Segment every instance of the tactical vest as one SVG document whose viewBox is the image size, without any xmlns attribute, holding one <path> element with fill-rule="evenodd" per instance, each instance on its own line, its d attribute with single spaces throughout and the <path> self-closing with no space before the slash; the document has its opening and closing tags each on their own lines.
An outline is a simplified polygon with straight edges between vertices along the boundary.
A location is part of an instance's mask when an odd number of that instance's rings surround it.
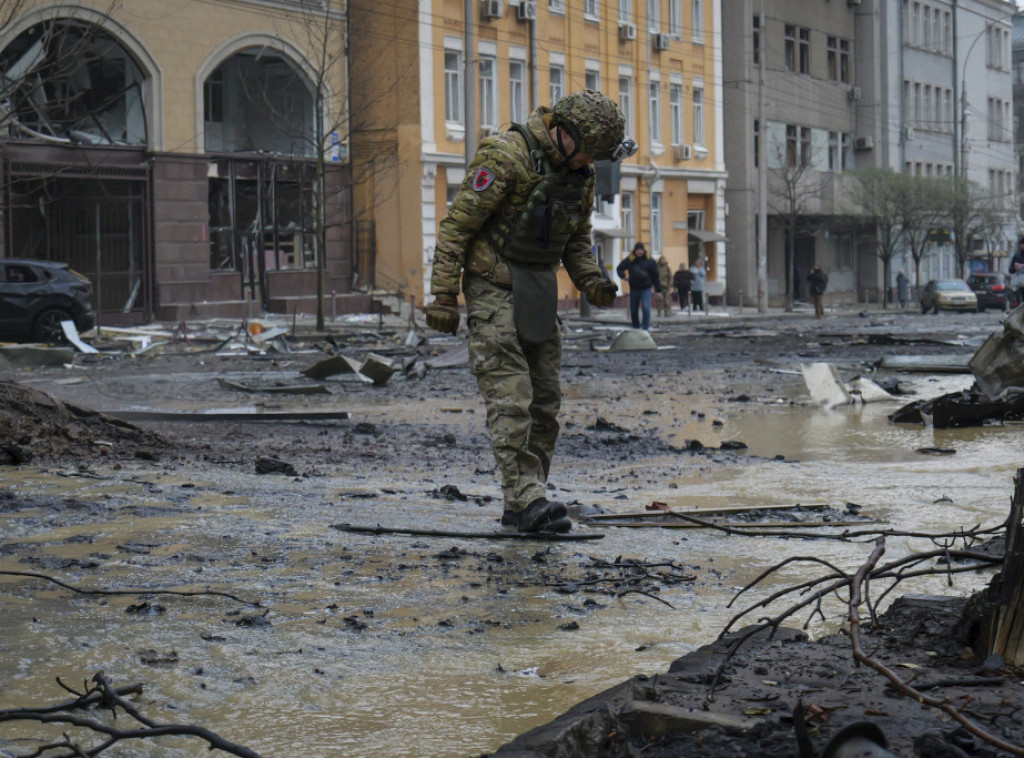
<svg viewBox="0 0 1024 758">
<path fill-rule="evenodd" d="M 534 171 L 542 176 L 532 191 L 520 213 L 511 222 L 496 218 L 484 231 L 489 245 L 508 261 L 520 264 L 557 264 L 579 222 L 588 215 L 590 210 L 584 203 L 586 186 L 591 174 L 589 167 L 576 171 L 565 170 L 553 171 L 539 143 L 528 127 L 513 123 L 510 129 L 520 133 L 526 141 Z"/>
</svg>

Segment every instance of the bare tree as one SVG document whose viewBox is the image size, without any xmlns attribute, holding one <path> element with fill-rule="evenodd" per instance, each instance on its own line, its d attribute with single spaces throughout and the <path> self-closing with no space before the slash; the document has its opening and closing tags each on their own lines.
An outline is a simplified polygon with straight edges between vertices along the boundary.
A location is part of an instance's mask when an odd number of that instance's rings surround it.
<svg viewBox="0 0 1024 758">
<path fill-rule="evenodd" d="M 984 238 L 986 230 L 991 228 L 996 209 L 977 184 L 961 177 L 953 177 L 945 182 L 943 197 L 946 208 L 946 223 L 953 236 L 958 273 L 962 279 L 966 274 L 967 263 L 973 248 L 974 240 L 979 237 Z"/>
<path fill-rule="evenodd" d="M 890 282 L 892 260 L 905 235 L 907 219 L 914 202 L 910 177 L 883 169 L 873 169 L 856 173 L 851 191 L 851 199 L 859 211 L 860 215 L 874 227 L 876 256 L 883 262 L 883 282 Z M 890 294 L 888 286 L 884 286 L 883 308 L 888 306 Z"/>
<path fill-rule="evenodd" d="M 929 243 L 934 241 L 936 233 L 943 223 L 943 186 L 940 180 L 928 177 L 908 176 L 907 188 L 908 192 L 904 210 L 903 225 L 906 243 L 913 259 L 915 268 L 914 284 L 917 289 L 921 287 L 921 263 Z"/>
</svg>

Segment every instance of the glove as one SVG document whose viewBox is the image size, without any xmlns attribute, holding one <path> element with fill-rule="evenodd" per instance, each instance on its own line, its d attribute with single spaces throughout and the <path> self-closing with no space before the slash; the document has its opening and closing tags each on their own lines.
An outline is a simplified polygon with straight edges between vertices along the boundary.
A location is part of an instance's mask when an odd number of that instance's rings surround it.
<svg viewBox="0 0 1024 758">
<path fill-rule="evenodd" d="M 618 291 L 618 286 L 614 283 L 599 276 L 595 276 L 581 283 L 581 289 L 590 303 L 595 306 L 600 307 L 605 307 L 613 305 Z"/>
<path fill-rule="evenodd" d="M 435 299 L 425 310 L 426 323 L 431 328 L 437 331 L 445 333 L 456 334 L 460 321 L 457 297 L 450 294 L 438 294 Z"/>
</svg>

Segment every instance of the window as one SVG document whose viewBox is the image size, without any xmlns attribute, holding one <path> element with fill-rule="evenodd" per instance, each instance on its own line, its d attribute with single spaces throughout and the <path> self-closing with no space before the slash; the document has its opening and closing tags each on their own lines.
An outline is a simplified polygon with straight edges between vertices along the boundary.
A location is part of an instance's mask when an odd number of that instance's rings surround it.
<svg viewBox="0 0 1024 758">
<path fill-rule="evenodd" d="M 496 58 L 488 56 L 479 56 L 479 87 L 480 109 L 480 125 L 482 129 L 490 133 L 496 132 L 499 121 L 498 108 L 497 78 L 496 74 L 497 62 Z"/>
<path fill-rule="evenodd" d="M 647 16 L 648 30 L 651 34 L 660 32 L 660 0 L 648 0 L 647 5 Z"/>
<path fill-rule="evenodd" d="M 704 92 L 703 88 L 694 87 L 692 95 L 693 103 L 693 129 L 694 143 L 702 147 L 705 143 L 704 106 Z"/>
<path fill-rule="evenodd" d="M 941 10 L 937 8 L 933 9 L 932 26 L 932 49 L 935 51 L 941 51 L 943 43 L 941 23 Z"/>
<path fill-rule="evenodd" d="M 463 118 L 462 111 L 462 51 L 446 50 L 444 70 L 445 78 L 445 116 L 447 122 L 462 122 Z"/>
<path fill-rule="evenodd" d="M 619 106 L 624 115 L 625 127 L 625 134 L 630 134 L 634 133 L 633 124 L 632 95 L 632 79 L 628 76 L 619 76 Z"/>
<path fill-rule="evenodd" d="M 803 74 L 810 74 L 810 30 L 806 28 L 801 28 L 799 32 L 799 72 Z"/>
<path fill-rule="evenodd" d="M 584 16 L 586 20 L 594 21 L 598 21 L 600 17 L 599 4 L 599 0 L 585 0 L 584 5 Z"/>
<path fill-rule="evenodd" d="M 623 245 L 626 250 L 631 250 L 633 246 L 635 233 L 634 228 L 634 194 L 631 192 L 622 192 L 621 197 L 621 225 L 623 233 Z"/>
<path fill-rule="evenodd" d="M 661 142 L 661 116 L 660 93 L 660 81 L 651 81 L 649 84 L 649 112 L 650 140 L 652 144 Z"/>
<path fill-rule="evenodd" d="M 910 43 L 914 45 L 918 45 L 920 40 L 920 28 L 921 6 L 919 2 L 913 2 L 909 39 Z"/>
<path fill-rule="evenodd" d="M 944 53 L 948 55 L 952 54 L 953 47 L 952 36 L 952 13 L 946 10 L 943 14 L 943 41 L 942 48 Z"/>
<path fill-rule="evenodd" d="M 760 16 L 755 15 L 753 18 L 752 27 L 752 41 L 753 63 L 756 65 L 760 64 L 761 44 Z"/>
<path fill-rule="evenodd" d="M 796 27 L 793 25 L 786 25 L 784 30 L 785 34 L 784 47 L 784 51 L 785 67 L 787 71 L 796 71 Z"/>
<path fill-rule="evenodd" d="M 704 37 L 703 0 L 693 0 L 692 12 L 693 32 L 692 37 L 694 41 L 702 42 Z"/>
<path fill-rule="evenodd" d="M 565 15 L 565 0 L 549 0 L 549 12 L 556 15 Z"/>
<path fill-rule="evenodd" d="M 913 120 L 915 125 L 920 126 L 923 118 L 922 105 L 922 85 L 919 83 L 914 83 L 913 87 L 914 91 L 913 104 L 914 108 L 913 112 L 914 116 Z"/>
<path fill-rule="evenodd" d="M 681 39 L 683 30 L 682 14 L 683 16 L 682 0 L 669 0 L 669 34 L 675 39 Z"/>
<path fill-rule="evenodd" d="M 651 192 L 650 225 L 650 258 L 656 254 L 660 254 L 663 248 L 662 239 L 662 193 L 658 192 Z"/>
<path fill-rule="evenodd" d="M 852 168 L 852 134 L 843 132 L 841 135 L 841 161 L 840 166 L 841 170 L 848 170 Z"/>
<path fill-rule="evenodd" d="M 683 143 L 684 134 L 683 123 L 683 87 L 682 83 L 671 83 L 669 87 L 670 105 L 670 143 L 673 145 L 679 145 Z"/>
<path fill-rule="evenodd" d="M 830 35 L 827 39 L 827 69 L 829 81 L 839 81 L 838 43 L 838 39 Z"/>
<path fill-rule="evenodd" d="M 850 59 L 850 45 L 849 41 L 844 39 L 839 41 L 839 62 L 840 60 L 839 73 L 840 81 L 847 84 L 851 83 L 852 77 Z"/>
<path fill-rule="evenodd" d="M 798 147 L 797 142 L 797 125 L 786 124 L 786 140 L 785 167 L 790 168 L 795 168 L 797 164 Z"/>
<path fill-rule="evenodd" d="M 829 171 L 838 171 L 841 159 L 840 154 L 840 138 L 838 132 L 830 131 L 828 138 L 828 167 Z"/>
<path fill-rule="evenodd" d="M 755 168 L 759 166 L 760 162 L 760 121 L 755 119 L 753 125 L 753 164 Z"/>
<path fill-rule="evenodd" d="M 223 102 L 223 67 L 219 67 L 210 74 L 204 84 L 204 122 L 222 123 L 224 119 Z"/>
<path fill-rule="evenodd" d="M 811 130 L 810 127 L 800 127 L 800 167 L 805 168 L 811 168 L 813 159 L 812 142 Z"/>
<path fill-rule="evenodd" d="M 618 19 L 619 23 L 630 23 L 632 20 L 632 0 L 618 0 Z"/>
<path fill-rule="evenodd" d="M 556 64 L 550 66 L 549 72 L 550 102 L 553 105 L 559 101 L 564 95 L 564 78 L 565 74 L 564 69 L 561 65 Z"/>
<path fill-rule="evenodd" d="M 931 100 L 932 87 L 929 85 L 924 85 L 922 91 L 921 111 L 923 115 L 919 127 L 925 129 L 930 129 L 932 125 L 930 121 L 932 115 Z"/>
<path fill-rule="evenodd" d="M 596 91 L 600 91 L 600 73 L 598 68 L 594 68 L 588 67 L 585 72 L 585 88 Z"/>
<path fill-rule="evenodd" d="M 515 123 L 524 123 L 527 117 L 526 110 L 526 66 L 525 61 L 512 59 L 509 63 L 509 86 L 510 108 L 510 120 Z"/>
</svg>

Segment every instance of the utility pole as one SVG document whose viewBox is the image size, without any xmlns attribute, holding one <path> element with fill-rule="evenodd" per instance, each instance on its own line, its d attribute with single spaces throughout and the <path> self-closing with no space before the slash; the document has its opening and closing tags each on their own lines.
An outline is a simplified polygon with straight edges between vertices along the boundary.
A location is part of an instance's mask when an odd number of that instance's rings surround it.
<svg viewBox="0 0 1024 758">
<path fill-rule="evenodd" d="M 475 61 L 474 44 L 474 28 L 475 18 L 474 14 L 477 4 L 474 0 L 464 0 L 464 43 L 465 47 L 464 60 L 464 98 L 465 108 L 464 117 L 465 131 L 464 138 L 466 167 L 468 168 L 476 152 L 476 109 L 474 65 Z"/>
<path fill-rule="evenodd" d="M 767 135 L 765 89 L 767 46 L 767 32 L 765 24 L 764 0 L 760 0 L 759 43 L 758 144 L 757 188 L 758 211 L 757 238 L 757 305 L 759 313 L 766 313 L 768 308 L 767 275 L 767 173 L 766 167 L 767 157 Z"/>
</svg>

